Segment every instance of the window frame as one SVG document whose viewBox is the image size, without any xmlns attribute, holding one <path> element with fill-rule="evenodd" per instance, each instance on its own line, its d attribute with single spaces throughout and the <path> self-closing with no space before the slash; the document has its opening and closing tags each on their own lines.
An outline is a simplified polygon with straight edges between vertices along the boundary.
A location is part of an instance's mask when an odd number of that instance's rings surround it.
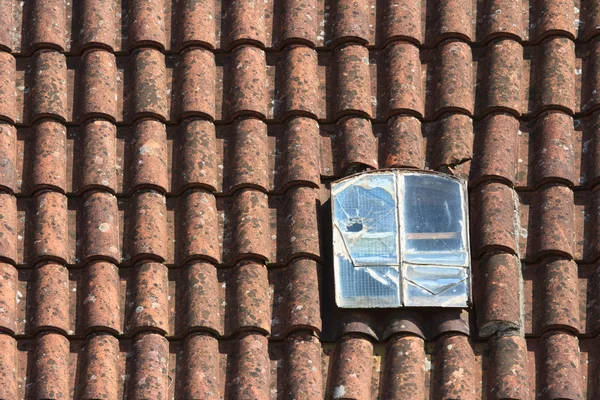
<svg viewBox="0 0 600 400">
<path fill-rule="evenodd" d="M 429 307 L 468 308 L 472 302 L 472 271 L 470 246 L 468 188 L 465 180 L 459 177 L 428 170 L 400 169 L 381 169 L 353 174 L 331 183 L 331 196 L 333 240 L 333 258 L 335 301 L 339 308 L 386 308 Z M 449 197 L 460 196 L 462 227 L 459 235 L 462 240 L 463 248 L 455 251 L 465 254 L 464 263 L 435 263 L 408 261 L 405 258 L 407 253 L 405 249 L 410 232 L 406 232 L 404 197 L 406 192 L 405 183 L 405 176 L 430 176 L 456 182 L 458 190 L 451 193 Z M 395 202 L 396 224 L 396 248 L 398 264 L 391 265 L 387 264 L 362 266 L 356 266 L 336 217 L 336 197 L 353 185 L 352 181 L 359 183 L 361 178 L 366 180 L 371 175 L 393 175 L 393 183 L 396 191 Z M 396 268 L 399 276 L 397 284 L 398 305 L 378 305 L 376 296 L 363 296 L 369 299 L 365 305 L 356 304 L 347 305 L 349 300 L 357 296 L 342 296 L 342 283 L 340 275 L 340 262 L 338 258 L 344 250 L 340 246 L 344 248 L 350 258 L 350 263 L 353 268 L 380 268 L 389 267 Z M 456 301 L 451 304 L 441 304 L 431 301 L 427 304 L 414 304 L 416 299 L 409 298 L 406 293 L 410 282 L 414 286 L 414 282 L 406 277 L 404 271 L 411 266 L 428 268 L 433 267 L 454 269 L 459 268 L 464 269 L 466 278 L 457 282 L 448 288 L 436 293 L 430 292 L 431 300 L 441 299 L 437 295 L 460 285 L 461 293 L 453 297 Z M 342 241 L 336 240 L 336 230 Z M 430 290 L 418 285 L 421 289 Z M 379 300 L 390 300 L 384 297 Z"/>
</svg>

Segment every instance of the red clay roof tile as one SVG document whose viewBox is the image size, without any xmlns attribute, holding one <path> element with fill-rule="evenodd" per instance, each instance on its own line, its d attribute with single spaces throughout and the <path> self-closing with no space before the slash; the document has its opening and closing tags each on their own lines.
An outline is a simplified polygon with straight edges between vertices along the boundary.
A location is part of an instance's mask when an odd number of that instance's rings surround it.
<svg viewBox="0 0 600 400">
<path fill-rule="evenodd" d="M 598 398 L 599 273 L 598 216 L 600 81 L 599 2 L 474 0 L 405 1 L 231 0 L 219 1 L 11 0 L 0 2 L 0 398 L 355 398 L 562 398 Z M 330 182 L 357 171 L 395 167 L 436 170 L 465 178 L 469 184 L 473 306 L 465 310 L 347 310 L 336 308 L 331 293 Z"/>
</svg>

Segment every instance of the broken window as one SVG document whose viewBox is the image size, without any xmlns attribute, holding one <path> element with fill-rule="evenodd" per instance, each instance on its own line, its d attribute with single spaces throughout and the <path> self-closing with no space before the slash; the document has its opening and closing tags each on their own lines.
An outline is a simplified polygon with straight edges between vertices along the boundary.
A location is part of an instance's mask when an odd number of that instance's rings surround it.
<svg viewBox="0 0 600 400">
<path fill-rule="evenodd" d="M 417 306 L 467 307 L 470 296 L 470 260 L 468 247 L 466 186 L 464 182 L 454 177 L 428 172 L 394 170 L 364 173 L 347 178 L 332 184 L 334 258 L 336 301 L 339 307 L 358 308 Z"/>
</svg>

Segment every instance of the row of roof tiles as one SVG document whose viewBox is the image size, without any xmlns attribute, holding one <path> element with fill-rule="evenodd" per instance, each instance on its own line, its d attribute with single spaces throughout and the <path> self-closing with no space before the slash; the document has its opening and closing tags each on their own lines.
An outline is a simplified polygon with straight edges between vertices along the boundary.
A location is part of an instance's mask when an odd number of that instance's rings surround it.
<svg viewBox="0 0 600 400">
<path fill-rule="evenodd" d="M 15 59 L 10 53 L 0 53 L 0 118 L 11 122 L 28 125 L 40 118 L 48 116 L 71 123 L 78 123 L 98 115 L 126 125 L 143 116 L 152 116 L 174 124 L 188 116 L 201 116 L 220 123 L 232 122 L 238 116 L 249 115 L 280 122 L 293 115 L 306 115 L 325 122 L 334 122 L 346 114 L 360 115 L 383 122 L 398 113 L 408 113 L 426 120 L 435 120 L 445 112 L 456 111 L 479 118 L 493 111 L 507 111 L 519 116 L 533 117 L 548 109 L 558 109 L 573 114 L 589 114 L 600 106 L 600 38 L 578 46 L 569 38 L 551 37 L 534 46 L 526 47 L 511 39 L 496 40 L 481 48 L 473 48 L 465 42 L 449 40 L 441 43 L 434 49 L 424 50 L 408 42 L 393 43 L 384 50 L 371 50 L 360 44 L 342 45 L 332 51 L 318 52 L 307 46 L 298 45 L 287 47 L 280 53 L 267 53 L 252 45 L 239 46 L 226 54 L 217 54 L 201 48 L 192 48 L 176 55 L 165 55 L 155 48 L 141 48 L 128 55 L 115 55 L 105 50 L 89 50 L 80 56 L 70 57 L 53 50 L 39 50 L 30 57 Z"/>
<path fill-rule="evenodd" d="M 81 198 L 69 198 L 55 191 L 42 191 L 31 197 L 18 199 L 8 194 L 0 194 L 0 206 L 3 212 L 0 228 L 0 257 L 15 263 L 32 264 L 43 259 L 52 259 L 71 264 L 102 258 L 120 264 L 130 264 L 147 257 L 170 263 L 181 263 L 198 257 L 215 262 L 230 264 L 242 258 L 250 257 L 283 264 L 298 256 L 320 257 L 318 217 L 320 190 L 295 186 L 283 195 L 271 196 L 255 189 L 244 189 L 227 198 L 216 197 L 209 192 L 198 190 L 187 191 L 181 196 L 167 198 L 154 190 L 139 190 L 128 199 L 118 199 L 112 194 L 101 191 L 88 192 Z"/>
<path fill-rule="evenodd" d="M 481 2 L 473 0 L 384 1 L 366 0 L 296 0 L 292 1 L 272 0 L 256 1 L 244 0 L 204 1 L 200 2 L 187 0 L 171 1 L 159 0 L 151 2 L 132 0 L 89 0 L 73 2 L 62 0 L 37 0 L 33 1 L 5 0 L 0 9 L 0 46 L 14 53 L 29 53 L 38 48 L 54 48 L 61 51 L 74 53 L 91 46 L 101 46 L 116 52 L 127 52 L 139 46 L 151 45 L 167 51 L 176 51 L 190 45 L 200 45 L 210 49 L 227 50 L 240 43 L 252 43 L 264 48 L 280 48 L 288 43 L 301 43 L 316 47 L 331 47 L 344 42 L 352 41 L 380 47 L 396 39 L 408 40 L 431 47 L 447 38 L 457 38 L 476 43 L 486 42 L 497 37 L 509 37 L 526 42 L 538 42 L 550 35 L 562 35 L 572 39 L 587 40 L 598 33 L 600 25 L 600 7 L 593 1 L 559 1 L 555 0 L 527 1 L 488 0 Z"/>
<path fill-rule="evenodd" d="M 117 195 L 129 195 L 138 189 L 151 188 L 166 194 L 179 194 L 190 188 L 201 188 L 219 195 L 231 195 L 240 188 L 253 188 L 273 194 L 281 194 L 295 186 L 319 187 L 321 180 L 335 179 L 354 169 L 403 167 L 445 170 L 467 179 L 472 188 L 487 180 L 499 180 L 515 187 L 531 190 L 547 183 L 561 183 L 573 187 L 593 187 L 600 181 L 600 111 L 578 120 L 562 112 L 546 112 L 534 120 L 524 121 L 505 113 L 492 113 L 479 122 L 463 114 L 446 113 L 436 121 L 423 123 L 413 116 L 401 115 L 393 117 L 386 123 L 374 123 L 362 117 L 344 117 L 335 124 L 319 124 L 309 117 L 293 117 L 280 124 L 267 124 L 256 117 L 241 117 L 226 125 L 216 125 L 202 118 L 187 118 L 177 126 L 170 126 L 151 118 L 139 119 L 132 126 L 118 127 L 108 120 L 90 119 L 80 126 L 67 126 L 53 119 L 41 119 L 29 127 L 16 127 L 0 121 L 0 145 L 5 150 L 0 157 L 0 190 L 19 195 L 30 195 L 39 190 L 51 189 L 68 194 L 80 194 L 88 190 L 102 189 Z"/>
<path fill-rule="evenodd" d="M 581 339 L 564 332 L 557 331 L 540 338 L 526 340 L 517 336 L 494 337 L 486 342 L 473 342 L 463 335 L 445 335 L 432 345 L 415 336 L 397 335 L 384 345 L 374 345 L 364 337 L 349 334 L 334 345 L 321 344 L 314 336 L 298 332 L 281 341 L 269 341 L 263 335 L 250 333 L 225 341 L 218 341 L 209 335 L 201 334 L 188 335 L 184 340 L 169 342 L 157 333 L 142 333 L 131 339 L 118 339 L 108 334 L 93 335 L 84 340 L 69 340 L 58 333 L 45 333 L 31 339 L 16 339 L 0 334 L 0 398 L 129 398 L 133 399 L 198 398 L 263 399 L 286 397 L 297 399 L 338 398 L 362 399 L 383 397 L 389 399 L 417 398 L 422 399 L 456 398 L 465 399 L 495 398 L 544 399 L 575 399 L 593 398 L 599 394 L 597 370 L 599 361 L 597 338 Z"/>
<path fill-rule="evenodd" d="M 34 336 L 38 332 L 48 330 L 58 331 L 72 338 L 84 336 L 93 331 L 112 332 L 120 337 L 131 336 L 141 331 L 154 331 L 170 337 L 182 337 L 193 331 L 210 332 L 219 337 L 228 337 L 249 330 L 276 338 L 284 338 L 291 330 L 308 329 L 318 334 L 321 330 L 319 280 L 319 266 L 314 260 L 300 259 L 294 261 L 284 269 L 267 269 L 264 263 L 250 260 L 239 262 L 234 268 L 220 269 L 206 262 L 191 262 L 181 269 L 170 270 L 163 264 L 150 261 L 141 261 L 132 268 L 119 268 L 112 263 L 101 261 L 89 263 L 84 269 L 70 270 L 58 263 L 44 262 L 29 270 L 18 270 L 8 264 L 0 264 L 0 329 L 14 335 Z"/>
<path fill-rule="evenodd" d="M 309 329 L 317 334 L 321 333 L 320 299 L 327 291 L 321 282 L 320 264 L 310 259 L 295 259 L 285 268 L 267 269 L 264 263 L 251 260 L 240 261 L 233 268 L 218 268 L 207 262 L 193 261 L 178 269 L 169 269 L 163 264 L 153 261 L 141 261 L 129 268 L 121 268 L 107 261 L 93 261 L 81 269 L 69 269 L 57 262 L 41 262 L 31 269 L 18 269 L 9 264 L 0 264 L 0 330 L 16 335 L 32 336 L 43 330 L 59 331 L 70 337 L 82 337 L 94 331 L 109 331 L 127 338 L 141 331 L 156 331 L 170 337 L 180 338 L 193 331 L 211 332 L 219 337 L 228 337 L 249 330 L 268 335 L 275 339 L 284 337 L 293 330 Z M 395 333 L 412 333 L 429 340 L 449 331 L 469 333 L 476 337 L 486 337 L 498 330 L 512 329 L 533 336 L 539 336 L 554 329 L 564 329 L 581 335 L 592 336 L 600 333 L 599 315 L 600 311 L 596 297 L 600 282 L 598 264 L 577 264 L 571 260 L 549 256 L 536 263 L 523 265 L 523 290 L 521 294 L 521 272 L 519 260 L 512 254 L 498 253 L 488 255 L 473 266 L 473 287 L 478 330 L 469 327 L 468 316 L 450 310 L 446 315 L 418 315 L 410 310 L 390 311 L 384 316 L 362 311 L 331 311 L 327 323 L 325 337 L 335 337 L 350 333 L 364 333 L 378 340 L 384 340 Z M 442 326 L 450 321 L 463 321 L 444 328 L 433 328 L 429 325 Z"/>
<path fill-rule="evenodd" d="M 81 197 L 68 197 L 58 192 L 41 191 L 28 198 L 17 198 L 10 194 L 0 194 L 0 203 L 3 213 L 0 229 L 0 257 L 14 264 L 32 264 L 44 259 L 54 259 L 65 263 L 82 265 L 93 259 L 103 258 L 118 264 L 130 264 L 147 257 L 178 265 L 199 258 L 229 265 L 243 258 L 254 257 L 272 264 L 285 264 L 298 256 L 320 257 L 319 222 L 324 212 L 322 205 L 328 200 L 320 189 L 299 186 L 289 189 L 284 195 L 268 195 L 256 189 L 237 190 L 231 197 L 217 197 L 203 190 L 190 190 L 177 197 L 166 197 L 161 193 L 148 189 L 136 191 L 131 197 L 119 198 L 104 191 L 88 191 Z M 574 191 L 565 185 L 547 184 L 532 192 L 516 192 L 505 184 L 491 181 L 474 188 L 471 194 L 471 231 L 473 257 L 478 258 L 485 252 L 501 250 L 520 255 L 526 261 L 535 261 L 548 254 L 557 254 L 592 263 L 598 258 L 600 251 L 596 238 L 600 227 L 596 211 L 600 197 L 597 190 Z"/>
</svg>

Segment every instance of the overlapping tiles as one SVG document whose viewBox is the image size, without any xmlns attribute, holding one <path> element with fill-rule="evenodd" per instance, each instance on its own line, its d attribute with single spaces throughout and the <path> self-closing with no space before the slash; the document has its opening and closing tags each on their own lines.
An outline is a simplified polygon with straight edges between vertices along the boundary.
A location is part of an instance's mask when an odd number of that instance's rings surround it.
<svg viewBox="0 0 600 400">
<path fill-rule="evenodd" d="M 550 35 L 560 35 L 581 41 L 588 40 L 597 35 L 600 18 L 595 2 L 579 1 L 517 1 L 489 0 L 482 2 L 470 0 L 432 0 L 415 3 L 410 1 L 394 2 L 390 1 L 378 2 L 372 0 L 348 1 L 309 0 L 250 2 L 230 0 L 214 2 L 174 1 L 158 0 L 149 5 L 135 0 L 87 0 L 79 2 L 38 0 L 30 2 L 10 0 L 3 3 L 0 45 L 14 53 L 28 54 L 38 48 L 51 48 L 70 53 L 79 53 L 90 47 L 101 47 L 117 52 L 131 52 L 135 47 L 152 46 L 167 52 L 176 52 L 187 46 L 196 45 L 225 52 L 237 45 L 247 43 L 268 49 L 279 49 L 288 43 L 301 43 L 319 48 L 331 48 L 343 42 L 354 41 L 371 46 L 381 47 L 394 40 L 408 40 L 426 46 L 434 46 L 444 39 L 457 38 L 473 44 L 485 43 L 494 38 L 507 37 L 529 43 L 537 43 Z"/>
<path fill-rule="evenodd" d="M 10 0 L 0 6 L 0 149 L 0 259 L 0 398 L 67 398 L 178 397 L 405 398 L 408 393 L 425 398 L 592 398 L 596 397 L 597 274 L 597 153 L 599 8 L 595 2 L 426 1 L 421 3 L 346 1 L 191 2 L 187 0 L 147 2 L 130 0 L 66 2 Z M 430 168 L 459 175 L 470 183 L 475 308 L 459 317 L 414 319 L 403 311 L 390 315 L 351 313 L 338 318 L 323 314 L 322 269 L 328 267 L 325 229 L 329 181 L 353 172 L 384 167 Z M 336 324 L 336 344 L 319 342 L 324 323 Z"/>
</svg>

